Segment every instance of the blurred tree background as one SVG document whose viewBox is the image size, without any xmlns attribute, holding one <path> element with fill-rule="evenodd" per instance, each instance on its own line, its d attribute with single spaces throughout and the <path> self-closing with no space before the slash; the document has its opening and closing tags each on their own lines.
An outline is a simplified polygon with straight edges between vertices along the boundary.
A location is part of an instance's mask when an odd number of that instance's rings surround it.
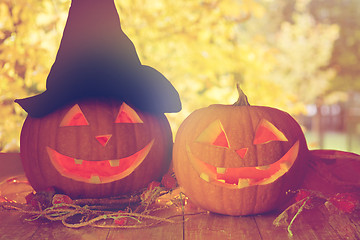
<svg viewBox="0 0 360 240">
<path fill-rule="evenodd" d="M 194 110 L 214 103 L 231 104 L 236 101 L 237 95 L 235 84 L 239 82 L 252 105 L 264 105 L 282 109 L 296 116 L 308 116 L 309 105 L 313 105 L 321 98 L 324 105 L 348 101 L 349 92 L 360 92 L 360 2 L 356 0 L 200 0 L 175 1 L 163 0 L 150 1 L 140 0 L 115 0 L 124 31 L 134 43 L 143 64 L 152 66 L 164 74 L 180 93 L 183 109 L 180 113 L 167 114 L 175 134 L 180 123 Z M 20 107 L 13 103 L 14 99 L 30 96 L 44 91 L 47 75 L 55 58 L 67 16 L 70 0 L 0 0 L 0 151 L 18 151 L 20 129 L 26 114 Z"/>
</svg>

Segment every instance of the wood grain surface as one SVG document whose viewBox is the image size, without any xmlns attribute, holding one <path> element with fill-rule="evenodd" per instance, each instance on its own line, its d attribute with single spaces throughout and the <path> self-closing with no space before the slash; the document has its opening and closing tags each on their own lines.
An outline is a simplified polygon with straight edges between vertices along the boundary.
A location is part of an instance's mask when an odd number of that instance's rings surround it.
<svg viewBox="0 0 360 240">
<path fill-rule="evenodd" d="M 182 215 L 182 211 L 174 207 L 170 207 L 155 213 L 159 216 L 167 216 L 180 215 L 174 219 L 177 223 L 163 223 L 150 227 L 138 229 L 113 229 L 89 227 L 85 227 L 74 229 L 63 226 L 60 222 L 54 222 L 38 221 L 30 222 L 26 221 L 24 216 L 15 211 L 4 210 L 0 211 L 0 240 L 75 240 L 99 240 L 144 239 L 148 240 L 157 239 L 182 240 L 180 239 L 193 240 L 201 239 L 212 240 L 225 240 L 229 239 L 244 240 L 281 240 L 285 239 L 298 240 L 356 240 L 360 239 L 360 216 L 357 214 L 329 214 L 328 210 L 324 207 L 317 208 L 303 211 L 294 222 L 292 229 L 294 235 L 291 239 L 288 234 L 286 226 L 276 227 L 272 223 L 279 213 L 274 213 L 254 216 L 236 217 L 226 216 L 204 212 L 203 210 L 197 210 L 203 213 L 191 215 Z M 19 166 L 19 156 L 15 154 L 0 154 L 0 173 L 4 176 L 8 176 L 20 174 Z"/>
</svg>

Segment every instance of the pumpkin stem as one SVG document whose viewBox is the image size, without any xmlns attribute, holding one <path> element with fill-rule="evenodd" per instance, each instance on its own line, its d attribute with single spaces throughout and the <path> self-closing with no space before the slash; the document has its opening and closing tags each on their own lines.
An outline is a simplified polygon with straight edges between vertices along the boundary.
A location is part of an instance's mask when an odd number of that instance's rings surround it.
<svg viewBox="0 0 360 240">
<path fill-rule="evenodd" d="M 249 102 L 248 101 L 247 97 L 244 93 L 240 87 L 239 83 L 236 84 L 236 85 L 239 96 L 238 100 L 232 105 L 237 106 L 250 106 Z"/>
</svg>

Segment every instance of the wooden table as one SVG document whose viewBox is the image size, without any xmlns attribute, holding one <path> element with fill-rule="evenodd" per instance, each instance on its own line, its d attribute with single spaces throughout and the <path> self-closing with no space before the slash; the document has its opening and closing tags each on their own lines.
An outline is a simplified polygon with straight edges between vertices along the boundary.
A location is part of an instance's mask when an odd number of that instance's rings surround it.
<svg viewBox="0 0 360 240">
<path fill-rule="evenodd" d="M 289 238 L 286 227 L 276 227 L 272 224 L 278 213 L 267 214 L 257 216 L 233 217 L 207 213 L 183 216 L 181 211 L 173 206 L 163 210 L 161 214 L 170 215 L 181 215 L 176 218 L 177 223 L 164 223 L 151 227 L 139 229 L 109 229 L 90 227 L 84 227 L 76 229 L 68 228 L 62 225 L 61 222 L 46 222 L 42 221 L 28 222 L 24 220 L 24 216 L 17 212 L 13 211 L 0 211 L 0 239 L 8 240 L 13 239 L 19 240 L 26 239 L 40 240 L 44 239 L 89 240 L 148 239 L 187 239 L 191 240 L 202 239 L 211 240 L 209 239 L 223 240 L 227 239 L 264 240 L 290 239 L 309 240 L 323 239 L 326 240 L 349 239 L 353 240 L 360 239 L 360 218 L 359 214 L 329 214 L 326 208 L 322 207 L 309 210 L 304 210 L 296 219 L 292 227 L 293 234 L 293 238 Z M 21 165 L 18 154 L 0 154 L 0 175 L 2 179 L 22 173 Z"/>
</svg>

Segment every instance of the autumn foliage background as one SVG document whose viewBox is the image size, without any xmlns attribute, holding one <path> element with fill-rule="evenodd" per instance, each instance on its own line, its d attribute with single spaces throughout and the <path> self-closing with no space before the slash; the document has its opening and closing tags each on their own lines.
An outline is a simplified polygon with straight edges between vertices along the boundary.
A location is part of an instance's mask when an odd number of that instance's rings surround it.
<svg viewBox="0 0 360 240">
<path fill-rule="evenodd" d="M 194 110 L 214 103 L 233 104 L 237 99 L 236 82 L 240 84 L 252 105 L 264 105 L 281 109 L 299 117 L 309 115 L 309 106 L 313 106 L 320 100 L 325 105 L 348 102 L 349 94 L 360 92 L 360 2 L 356 0 L 339 1 L 333 0 L 193 0 L 180 1 L 160 0 L 153 1 L 136 0 L 115 0 L 119 13 L 123 30 L 134 43 L 143 64 L 152 66 L 165 75 L 180 93 L 183 109 L 180 113 L 167 114 L 175 134 L 180 123 Z M 14 99 L 27 97 L 44 91 L 47 76 L 55 58 L 67 16 L 70 0 L 0 0 L 0 151 L 18 151 L 20 129 L 27 114 L 17 105 L 13 103 Z M 354 132 L 359 131 L 360 127 L 355 123 Z M 311 130 L 304 127 L 305 132 Z"/>
</svg>

